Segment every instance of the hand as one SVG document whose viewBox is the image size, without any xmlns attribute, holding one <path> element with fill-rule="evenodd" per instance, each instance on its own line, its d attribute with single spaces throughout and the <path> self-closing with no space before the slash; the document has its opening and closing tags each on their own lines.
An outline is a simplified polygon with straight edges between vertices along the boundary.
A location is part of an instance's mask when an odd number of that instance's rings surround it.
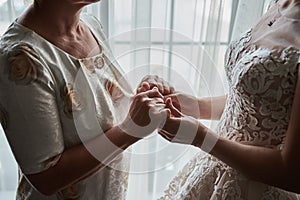
<svg viewBox="0 0 300 200">
<path fill-rule="evenodd" d="M 146 75 L 142 80 L 137 89 L 137 93 L 139 93 L 144 92 L 153 88 L 153 87 L 157 87 L 159 91 L 162 95 L 166 95 L 173 94 L 174 92 L 174 87 L 173 87 L 166 81 L 159 77 L 155 75 Z"/>
<path fill-rule="evenodd" d="M 171 142 L 179 143 L 184 144 L 190 144 L 201 149 L 209 154 L 213 149 L 219 140 L 219 136 L 207 128 L 194 118 L 185 115 L 175 108 L 170 98 L 166 99 L 166 107 L 170 109 L 170 111 L 165 124 L 161 130 L 159 130 L 159 134 L 166 139 Z"/>
<path fill-rule="evenodd" d="M 151 133 L 160 126 L 163 121 L 167 116 L 170 111 L 165 106 L 162 94 L 158 90 L 155 86 L 153 89 L 145 92 L 142 92 L 134 96 L 130 108 L 129 112 L 126 118 L 123 123 L 119 125 L 122 130 L 128 134 L 137 138 L 141 138 L 145 137 Z"/>
<path fill-rule="evenodd" d="M 197 98 L 191 95 L 180 93 L 173 93 L 175 94 L 171 94 L 164 97 L 166 101 L 166 99 L 170 98 L 173 106 L 179 111 L 185 115 L 187 115 L 195 118 L 198 119 L 200 118 L 200 114 L 199 101 Z"/>
<path fill-rule="evenodd" d="M 166 107 L 170 109 L 170 112 L 166 120 L 166 122 L 161 130 L 159 130 L 159 134 L 166 139 L 171 142 L 185 144 L 190 144 L 194 145 L 200 141 L 201 139 L 202 134 L 201 130 L 203 129 L 204 131 L 204 126 L 197 120 L 193 117 L 187 116 L 180 112 L 172 103 L 171 98 L 166 99 Z"/>
</svg>

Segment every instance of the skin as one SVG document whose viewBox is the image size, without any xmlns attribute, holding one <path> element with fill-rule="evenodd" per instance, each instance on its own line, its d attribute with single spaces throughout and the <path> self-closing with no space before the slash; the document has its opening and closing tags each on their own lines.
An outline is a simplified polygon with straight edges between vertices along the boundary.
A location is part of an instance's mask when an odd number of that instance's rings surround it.
<svg viewBox="0 0 300 200">
<path fill-rule="evenodd" d="M 149 124 L 149 116 L 151 114 L 157 118 L 165 116 L 167 111 L 159 106 L 163 101 L 162 97 L 157 88 L 135 95 L 133 98 L 129 113 L 127 118 L 121 125 L 113 127 L 107 131 L 104 134 L 97 137 L 84 145 L 80 144 L 65 151 L 61 154 L 61 157 L 56 165 L 38 174 L 27 174 L 26 176 L 33 186 L 44 195 L 51 195 L 60 190 L 91 175 L 105 166 L 105 165 L 87 151 L 91 149 L 99 156 L 109 162 L 113 160 L 120 153 L 131 145 L 154 131 L 160 124 L 159 122 L 155 124 L 151 127 L 143 130 L 138 137 L 132 136 L 130 132 L 120 128 L 120 126 L 125 126 L 128 118 L 132 119 L 136 125 L 142 127 Z M 105 141 L 111 141 L 117 148 L 111 148 Z"/>
<path fill-rule="evenodd" d="M 108 162 L 114 159 L 124 150 L 131 145 L 152 132 L 160 125 L 160 121 L 161 116 L 166 116 L 167 109 L 165 109 L 163 97 L 160 92 L 165 94 L 169 94 L 170 89 L 167 83 L 158 77 L 152 85 L 150 90 L 141 91 L 132 97 L 132 101 L 128 115 L 124 122 L 119 126 L 113 127 L 100 136 L 92 140 L 85 145 L 81 144 L 64 151 L 56 165 L 42 172 L 35 174 L 26 174 L 25 176 L 33 186 L 40 192 L 45 195 L 51 195 L 62 189 L 91 175 L 106 166 L 89 153 L 88 149 L 92 149 Z M 84 58 L 99 54 L 102 50 L 86 25 L 81 22 L 79 16 L 84 6 L 98 1 L 92 0 L 36 0 L 32 6 L 21 16 L 18 18 L 17 22 L 34 31 L 41 36 L 64 51 L 76 58 Z M 153 116 L 158 119 L 149 127 L 133 135 L 125 129 L 119 127 L 128 127 L 128 122 L 132 121 L 138 126 L 142 127 L 149 124 L 150 120 L 149 116 Z M 106 141 L 111 141 L 117 148 L 111 148 Z M 146 78 L 141 84 L 147 84 Z"/>
<path fill-rule="evenodd" d="M 159 134 L 169 141 L 173 142 L 176 135 L 179 124 L 183 126 L 188 130 L 189 127 L 196 130 L 196 135 L 190 143 L 194 146 L 201 148 L 203 141 L 206 136 L 217 139 L 215 144 L 209 153 L 240 172 L 252 179 L 293 192 L 300 193 L 300 158 L 299 154 L 300 150 L 300 126 L 299 122 L 300 114 L 300 81 L 298 81 L 296 87 L 291 116 L 286 134 L 287 135 L 283 149 L 280 150 L 247 145 L 231 141 L 225 138 L 218 138 L 214 132 L 206 127 L 194 118 L 188 116 L 194 113 L 183 113 L 178 110 L 179 106 L 172 102 L 175 96 L 173 95 L 165 101 L 167 106 L 171 111 L 165 124 L 162 130 L 159 131 Z M 299 34 L 299 23 L 292 23 L 293 20 L 285 18 L 283 24 L 277 23 L 270 27 L 267 25 L 272 18 L 274 18 L 275 10 L 270 10 L 259 22 L 254 29 L 252 42 L 271 48 L 280 47 L 277 42 L 279 37 L 288 31 L 284 30 L 288 26 L 289 33 L 283 45 L 292 46 L 300 50 L 300 44 L 294 41 L 300 41 Z M 300 20 L 300 0 L 283 0 L 278 3 L 281 5 L 280 10 L 283 15 L 288 18 Z M 226 98 L 217 98 L 216 102 L 214 97 L 207 104 L 221 109 L 214 109 L 216 114 L 211 113 L 206 109 L 200 108 L 200 113 L 203 111 L 206 117 L 211 117 L 212 119 L 222 113 L 222 109 L 225 104 Z M 185 137 L 181 135 L 179 142 L 177 137 L 175 142 L 184 144 L 191 139 L 187 130 Z M 298 73 L 298 80 L 300 80 L 300 70 Z M 202 115 L 193 117 L 201 118 Z M 198 104 L 200 105 L 202 100 L 200 99 Z M 186 97 L 188 100 L 192 97 Z M 187 107 L 190 105 L 182 105 Z"/>
</svg>

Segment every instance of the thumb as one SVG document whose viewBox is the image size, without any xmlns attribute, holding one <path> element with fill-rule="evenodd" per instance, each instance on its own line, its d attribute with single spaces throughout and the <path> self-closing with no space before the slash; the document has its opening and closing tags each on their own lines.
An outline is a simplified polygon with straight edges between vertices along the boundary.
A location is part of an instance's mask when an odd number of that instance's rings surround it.
<svg viewBox="0 0 300 200">
<path fill-rule="evenodd" d="M 150 98 L 155 98 L 155 97 L 163 99 L 163 97 L 161 93 L 159 91 L 157 87 L 153 87 L 152 90 L 147 91 L 145 94 Z"/>
<path fill-rule="evenodd" d="M 170 109 L 172 115 L 176 117 L 182 117 L 183 115 L 173 104 L 171 98 L 168 98 L 166 101 L 166 107 Z"/>
</svg>

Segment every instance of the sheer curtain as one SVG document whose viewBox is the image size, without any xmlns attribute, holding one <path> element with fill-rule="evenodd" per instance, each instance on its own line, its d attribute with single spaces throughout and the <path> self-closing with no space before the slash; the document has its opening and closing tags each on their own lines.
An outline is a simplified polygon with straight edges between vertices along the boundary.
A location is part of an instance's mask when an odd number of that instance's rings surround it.
<svg viewBox="0 0 300 200">
<path fill-rule="evenodd" d="M 251 1 L 243 0 L 154 0 L 138 0 L 118 1 L 109 1 L 109 39 L 117 60 L 129 75 L 131 82 L 136 85 L 142 74 L 155 74 L 163 77 L 172 83 L 179 90 L 198 96 L 212 96 L 226 93 L 226 82 L 224 78 L 224 55 L 229 41 L 251 27 L 264 12 L 267 2 L 256 0 Z M 189 159 L 200 150 L 189 147 L 168 143 L 157 136 L 152 136 L 133 146 L 133 153 L 129 183 L 129 194 L 128 199 L 154 199 L 160 195 L 169 182 Z M 213 129 L 216 123 L 204 122 Z"/>
<path fill-rule="evenodd" d="M 102 1 L 86 8 L 84 11 L 92 14 L 101 20 L 116 59 L 124 70 L 133 87 L 135 87 L 144 74 L 153 74 L 161 76 L 172 83 L 178 90 L 195 95 L 200 97 L 218 95 L 226 93 L 226 82 L 224 76 L 224 54 L 229 42 L 253 25 L 266 9 L 269 0 L 263 1 L 257 0 L 132 0 L 102 0 Z M 160 195 L 169 182 L 189 159 L 200 150 L 185 146 L 168 143 L 154 133 L 150 136 L 132 147 L 131 171 L 129 181 L 128 199 L 154 199 Z M 6 191 L 14 191 L 17 183 L 17 167 L 1 129 L 0 134 L 0 199 L 14 199 L 12 194 Z M 9 24 L 30 4 L 31 0 L 0 0 L 0 34 L 2 34 Z M 203 121 L 209 126 L 214 128 L 215 124 L 208 121 Z M 5 197 L 1 195 L 11 195 Z"/>
</svg>

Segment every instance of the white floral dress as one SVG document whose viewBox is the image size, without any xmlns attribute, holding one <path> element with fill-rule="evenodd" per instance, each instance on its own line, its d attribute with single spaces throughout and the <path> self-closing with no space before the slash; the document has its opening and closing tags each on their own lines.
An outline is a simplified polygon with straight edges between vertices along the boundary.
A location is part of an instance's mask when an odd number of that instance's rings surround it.
<svg viewBox="0 0 300 200">
<path fill-rule="evenodd" d="M 274 52 L 267 48 L 259 48 L 253 44 L 248 45 L 252 37 L 252 29 L 247 32 L 238 40 L 231 43 L 227 51 L 225 61 L 226 68 L 225 68 L 229 86 L 229 91 L 226 105 L 218 127 L 217 131 L 221 136 L 237 142 L 256 146 L 260 146 L 277 149 L 283 148 L 284 143 L 289 122 L 297 79 L 300 51 L 291 47 L 287 47 L 281 50 L 279 54 Z M 254 200 L 295 200 L 300 198 L 296 194 L 289 192 L 261 183 L 251 180 L 235 170 L 213 157 L 207 154 L 200 153 L 192 159 L 174 179 L 170 183 L 161 200 Z"/>
<path fill-rule="evenodd" d="M 11 25 L 1 39 L 0 54 L 0 119 L 11 148 L 20 169 L 19 185 L 16 200 L 42 200 L 46 199 L 61 200 L 121 200 L 126 198 L 129 161 L 122 155 L 109 166 L 97 172 L 90 177 L 61 191 L 50 197 L 45 196 L 36 191 L 23 176 L 23 174 L 33 174 L 41 172 L 56 164 L 64 151 L 85 141 L 92 139 L 106 131 L 124 117 L 128 106 L 124 100 L 131 91 L 129 86 L 122 76 L 121 70 L 111 54 L 100 24 L 95 18 L 87 15 L 82 15 L 81 19 L 89 28 L 101 47 L 102 51 L 99 55 L 84 59 L 77 59 L 52 44 L 31 30 L 15 22 Z M 96 120 L 90 121 L 89 114 L 94 114 Z M 76 81 L 79 77 L 82 85 L 76 87 Z"/>
</svg>

